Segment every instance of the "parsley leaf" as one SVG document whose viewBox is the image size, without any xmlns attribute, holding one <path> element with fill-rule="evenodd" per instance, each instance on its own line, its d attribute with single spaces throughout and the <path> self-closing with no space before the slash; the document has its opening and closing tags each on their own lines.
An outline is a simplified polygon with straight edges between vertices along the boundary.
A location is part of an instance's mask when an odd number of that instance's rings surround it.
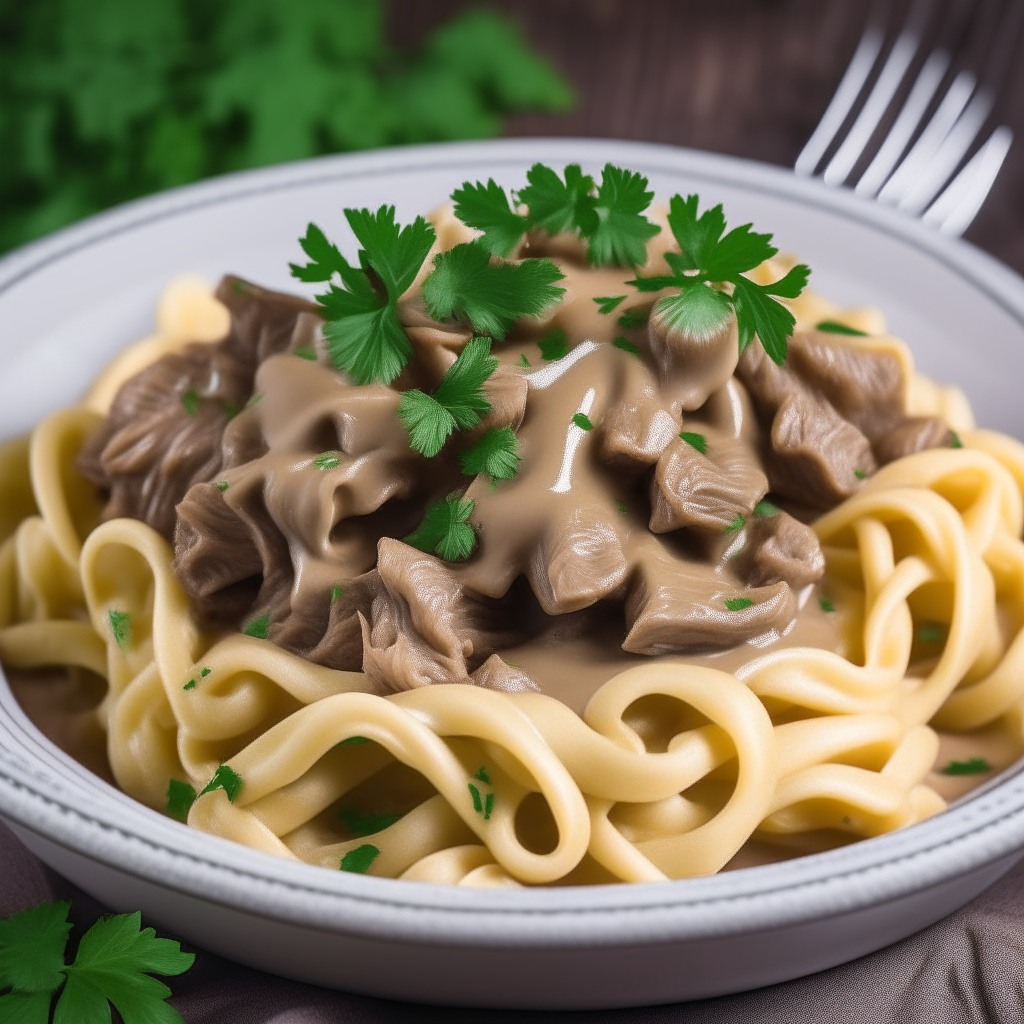
<svg viewBox="0 0 1024 1024">
<path fill-rule="evenodd" d="M 649 311 L 641 307 L 633 307 L 624 311 L 617 319 L 617 324 L 622 327 L 629 329 L 643 326 L 647 323 L 649 316 Z"/>
<path fill-rule="evenodd" d="M 243 785 L 243 779 L 228 765 L 222 764 L 215 771 L 211 779 L 204 788 L 199 795 L 203 795 L 218 789 L 223 789 L 228 797 L 229 801 L 233 802 Z"/>
<path fill-rule="evenodd" d="M 585 431 L 589 431 L 593 429 L 593 424 L 587 415 L 581 413 L 577 413 L 572 416 L 572 423 L 576 426 Z"/>
<path fill-rule="evenodd" d="M 816 330 L 828 333 L 855 336 L 867 336 L 867 332 L 854 328 L 840 322 L 829 320 L 825 320 L 816 324 Z"/>
<path fill-rule="evenodd" d="M 992 771 L 992 767 L 984 758 L 975 757 L 964 761 L 951 760 L 941 771 L 942 774 L 957 776 L 980 774 Z"/>
<path fill-rule="evenodd" d="M 463 473 L 469 476 L 485 473 L 493 479 L 508 480 L 516 475 L 520 457 L 518 453 L 518 441 L 511 426 L 487 430 L 475 444 L 460 455 L 460 466 Z"/>
<path fill-rule="evenodd" d="M 829 613 L 836 611 L 835 606 L 831 600 L 822 596 L 819 600 L 819 605 L 822 611 Z"/>
<path fill-rule="evenodd" d="M 546 361 L 554 361 L 562 358 L 569 353 L 568 339 L 565 331 L 560 327 L 555 327 L 539 340 L 538 345 L 542 358 Z"/>
<path fill-rule="evenodd" d="M 705 435 L 695 432 L 683 431 L 678 436 L 702 455 L 706 455 L 707 449 L 707 441 Z"/>
<path fill-rule="evenodd" d="M 267 639 L 269 630 L 269 614 L 265 614 L 253 620 L 241 631 L 246 635 L 259 639 Z"/>
<path fill-rule="evenodd" d="M 552 235 L 578 228 L 587 211 L 591 209 L 593 201 L 590 195 L 595 183 L 590 176 L 582 174 L 581 166 L 574 164 L 566 166 L 564 170 L 564 182 L 552 168 L 537 162 L 527 173 L 528 186 L 519 191 L 518 200 L 527 205 L 529 212 L 528 219 L 530 226 L 540 227 Z"/>
<path fill-rule="evenodd" d="M 140 913 L 102 917 L 82 936 L 73 965 L 65 965 L 65 950 L 71 926 L 68 920 L 69 902 L 43 904 L 0 922 L 0 987 L 14 990 L 0 997 L 0 1017 L 15 1024 L 47 1024 L 53 994 L 63 985 L 53 1016 L 54 1024 L 102 1024 L 111 1020 L 110 1002 L 128 1024 L 181 1024 L 181 1016 L 163 1002 L 172 992 L 150 974 L 178 975 L 192 967 L 195 956 L 181 952 L 179 942 L 156 938 L 153 929 L 140 929 Z"/>
<path fill-rule="evenodd" d="M 384 830 L 399 820 L 399 815 L 383 813 L 365 813 L 346 808 L 340 808 L 337 812 L 337 816 L 353 836 L 360 837 L 371 835 Z"/>
<path fill-rule="evenodd" d="M 354 873 L 367 873 L 375 860 L 380 854 L 380 849 L 371 844 L 364 844 L 346 853 L 342 859 L 340 865 L 341 870 Z"/>
<path fill-rule="evenodd" d="M 325 319 L 324 334 L 333 363 L 359 384 L 378 383 L 390 384 L 411 358 L 412 348 L 398 320 L 397 301 L 413 282 L 435 239 L 434 229 L 421 217 L 403 228 L 396 223 L 394 206 L 382 205 L 375 213 L 365 208 L 344 210 L 347 221 L 362 247 L 359 252 L 360 268 L 353 268 L 317 226 L 310 224 L 305 238 L 299 241 L 312 262 L 302 267 L 292 264 L 292 275 L 306 281 L 331 281 L 336 274 L 342 287 L 331 282 L 328 291 L 317 296 Z"/>
<path fill-rule="evenodd" d="M 660 231 L 659 227 L 649 222 L 642 212 L 647 209 L 655 193 L 647 191 L 648 180 L 643 175 L 606 164 L 602 174 L 602 181 L 588 221 L 583 228 L 584 235 L 589 239 L 588 256 L 593 265 L 637 266 L 646 262 L 646 241 Z"/>
<path fill-rule="evenodd" d="M 424 552 L 435 554 L 447 561 L 462 561 L 469 557 L 476 545 L 476 533 L 468 521 L 475 507 L 475 500 L 465 499 L 456 493 L 428 506 L 422 523 L 414 532 L 404 538 L 404 542 Z"/>
<path fill-rule="evenodd" d="M 633 355 L 640 356 L 639 348 L 623 336 L 617 336 L 613 341 L 613 346 L 617 348 Z"/>
<path fill-rule="evenodd" d="M 492 255 L 507 258 L 515 248 L 527 227 L 527 218 L 515 213 L 504 190 L 492 178 L 484 185 L 478 181 L 474 186 L 468 182 L 452 193 L 455 215 L 466 225 L 483 232 L 480 242 Z"/>
<path fill-rule="evenodd" d="M 731 611 L 739 611 L 750 607 L 753 603 L 752 599 L 743 597 L 727 599 L 724 602 L 727 609 Z"/>
<path fill-rule="evenodd" d="M 753 510 L 754 517 L 760 519 L 771 518 L 779 513 L 779 508 L 767 499 L 761 499 L 756 504 Z"/>
<path fill-rule="evenodd" d="M 435 257 L 434 269 L 423 285 L 423 297 L 430 315 L 438 320 L 447 320 L 454 316 L 469 323 L 475 331 L 499 340 L 503 339 L 518 317 L 537 315 L 554 302 L 559 301 L 565 290 L 554 285 L 564 276 L 550 259 L 528 259 L 518 263 L 492 263 L 487 249 L 478 241 L 459 244 Z"/>
<path fill-rule="evenodd" d="M 623 296 L 601 297 L 596 297 L 592 300 L 598 305 L 600 314 L 608 314 L 614 311 L 628 296 L 622 295 Z"/>
<path fill-rule="evenodd" d="M 437 455 L 450 435 L 457 429 L 463 430 L 471 428 L 479 423 L 481 415 L 491 410 L 491 404 L 484 394 L 483 385 L 498 366 L 499 361 L 490 355 L 490 339 L 479 337 L 470 340 L 446 372 L 432 397 L 417 389 L 404 392 L 398 407 L 398 415 L 409 432 L 411 447 L 428 458 Z"/>
<path fill-rule="evenodd" d="M 108 621 L 111 634 L 119 650 L 126 651 L 131 647 L 132 639 L 132 626 L 130 614 L 119 610 L 112 609 L 108 610 Z"/>
<path fill-rule="evenodd" d="M 776 298 L 796 298 L 806 285 L 810 272 L 804 264 L 794 266 L 780 281 L 760 286 L 743 275 L 778 252 L 770 243 L 771 235 L 754 233 L 748 223 L 723 234 L 727 223 L 720 204 L 698 216 L 698 196 L 674 196 L 670 202 L 669 224 L 682 252 L 665 254 L 673 274 L 637 278 L 631 282 L 639 291 L 650 292 L 669 287 L 680 289 L 678 294 L 659 299 L 653 308 L 669 326 L 697 339 L 709 339 L 727 323 L 731 313 L 735 311 L 741 353 L 756 335 L 771 359 L 780 365 L 786 357 L 787 340 L 796 324 L 792 313 Z M 716 288 L 715 284 L 732 284 L 732 293 Z"/>
<path fill-rule="evenodd" d="M 189 784 L 172 778 L 169 782 L 167 793 L 167 800 L 166 813 L 171 817 L 181 822 L 185 822 L 192 805 L 197 797 L 195 789 Z"/>
</svg>

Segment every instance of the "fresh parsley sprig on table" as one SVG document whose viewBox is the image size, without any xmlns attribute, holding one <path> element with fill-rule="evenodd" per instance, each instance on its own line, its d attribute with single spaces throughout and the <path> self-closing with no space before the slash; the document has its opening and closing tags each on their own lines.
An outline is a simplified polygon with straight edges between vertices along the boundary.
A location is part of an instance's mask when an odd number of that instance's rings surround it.
<svg viewBox="0 0 1024 1024">
<path fill-rule="evenodd" d="M 126 1024 L 183 1024 L 180 1015 L 164 1002 L 172 991 L 151 975 L 175 976 L 191 968 L 195 955 L 181 952 L 179 942 L 156 937 L 153 928 L 142 929 L 139 912 L 100 918 L 81 938 L 73 964 L 65 963 L 65 951 L 71 927 L 68 917 L 70 902 L 55 902 L 34 907 L 0 922 L 0 991 L 10 990 L 0 996 L 0 1019 L 21 1024 L 47 1024 L 54 995 L 59 991 L 53 1021 L 80 1024 L 110 1024 L 112 1003 Z"/>
<path fill-rule="evenodd" d="M 475 508 L 475 501 L 461 497 L 457 492 L 427 507 L 422 524 L 411 534 L 404 538 L 405 543 L 427 553 L 435 554 L 446 561 L 463 561 L 469 557 L 476 545 L 476 534 L 469 520 Z"/>
<path fill-rule="evenodd" d="M 344 209 L 345 216 L 360 245 L 359 268 L 352 267 L 316 225 L 310 224 L 305 237 L 299 241 L 311 262 L 303 266 L 291 264 L 292 275 L 305 282 L 330 282 L 336 274 L 342 287 L 331 282 L 328 291 L 317 296 L 325 318 L 324 334 L 332 361 L 358 384 L 392 383 L 410 359 L 413 351 L 398 318 L 397 301 L 414 280 L 435 240 L 434 228 L 421 217 L 403 228 L 395 222 L 395 207 L 383 205 L 374 213 L 367 209 Z"/>
<path fill-rule="evenodd" d="M 678 194 L 671 199 L 668 221 L 682 252 L 664 254 L 673 274 L 637 278 L 631 282 L 640 291 L 649 292 L 678 287 L 678 294 L 659 299 L 654 308 L 670 329 L 680 330 L 694 338 L 708 339 L 723 328 L 735 310 L 741 353 L 756 335 L 772 360 L 780 365 L 786 357 L 787 341 L 796 323 L 792 313 L 776 298 L 796 298 L 806 285 L 811 270 L 802 264 L 793 267 L 781 280 L 767 285 L 758 285 L 743 275 L 779 251 L 770 244 L 771 235 L 754 233 L 748 223 L 725 233 L 726 223 L 721 204 L 698 215 L 699 196 L 689 195 L 685 200 Z M 718 286 L 732 284 L 732 294 Z"/>
<path fill-rule="evenodd" d="M 499 360 L 490 355 L 490 342 L 488 338 L 478 337 L 470 340 L 453 364 L 448 369 L 432 396 L 417 389 L 404 392 L 398 407 L 398 415 L 409 432 L 410 446 L 424 456 L 431 458 L 437 454 L 454 431 L 470 429 L 479 423 L 481 415 L 491 410 L 491 404 L 484 394 L 483 386 L 499 364 Z"/>
<path fill-rule="evenodd" d="M 435 257 L 433 270 L 423 285 L 423 297 L 430 315 L 441 322 L 455 317 L 467 323 L 480 334 L 502 341 L 518 317 L 537 316 L 552 304 L 560 300 L 566 289 L 554 285 L 564 276 L 549 258 L 531 258 L 518 263 L 492 262 L 489 250 L 480 239 L 470 243 L 461 243 Z"/>
</svg>

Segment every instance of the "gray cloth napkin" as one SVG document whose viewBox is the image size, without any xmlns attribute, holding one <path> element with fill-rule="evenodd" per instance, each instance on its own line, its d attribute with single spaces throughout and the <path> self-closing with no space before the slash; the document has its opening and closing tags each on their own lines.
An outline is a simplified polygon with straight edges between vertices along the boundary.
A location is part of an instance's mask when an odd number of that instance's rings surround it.
<svg viewBox="0 0 1024 1024">
<path fill-rule="evenodd" d="M 238 965 L 185 945 L 198 956 L 191 970 L 177 978 L 166 979 L 174 994 L 170 1000 L 188 1024 L 397 1024 L 401 1022 L 443 1021 L 447 1024 L 506 1024 L 529 1021 L 539 1024 L 822 1024 L 1019 1024 L 1024 1021 L 1024 861 L 972 903 L 937 924 L 901 942 L 860 959 L 810 977 L 738 995 L 690 1003 L 622 1010 L 573 1012 L 478 1011 L 414 1005 L 336 992 L 282 979 Z M 36 860 L 4 827 L 0 825 L 0 919 L 42 902 L 70 898 L 77 936 L 105 910 L 102 906 Z"/>
</svg>

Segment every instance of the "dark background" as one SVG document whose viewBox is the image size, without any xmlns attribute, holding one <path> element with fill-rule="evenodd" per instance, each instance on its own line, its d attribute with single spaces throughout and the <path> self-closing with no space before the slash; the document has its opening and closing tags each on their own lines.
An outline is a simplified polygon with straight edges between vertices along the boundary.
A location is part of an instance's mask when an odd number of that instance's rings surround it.
<svg viewBox="0 0 1024 1024">
<path fill-rule="evenodd" d="M 911 5 L 901 0 L 650 0 L 493 0 L 486 5 L 516 19 L 529 42 L 546 55 L 578 91 L 576 109 L 565 115 L 519 114 L 508 119 L 505 134 L 613 137 L 677 144 L 791 166 L 825 109 L 869 20 L 874 19 L 889 28 L 890 42 L 903 26 Z M 920 5 L 926 26 L 916 67 L 936 45 L 945 45 L 954 55 L 950 75 L 967 66 L 998 94 L 990 125 L 1008 124 L 1017 137 L 985 206 L 965 236 L 1024 274 L 1024 68 L 1020 22 L 1024 9 L 1022 0 L 938 0 Z M 466 4 L 457 0 L 390 0 L 389 33 L 396 43 L 409 44 Z"/>
</svg>

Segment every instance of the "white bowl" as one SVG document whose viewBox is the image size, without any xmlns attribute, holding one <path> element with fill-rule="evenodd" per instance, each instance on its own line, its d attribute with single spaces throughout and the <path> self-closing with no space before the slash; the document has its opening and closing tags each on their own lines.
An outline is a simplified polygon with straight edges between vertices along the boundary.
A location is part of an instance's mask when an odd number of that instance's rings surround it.
<svg viewBox="0 0 1024 1024">
<path fill-rule="evenodd" d="M 945 812 L 903 831 L 811 857 L 704 878 L 656 884 L 494 891 L 441 887 L 333 872 L 274 858 L 190 829 L 143 807 L 93 776 L 43 738 L 25 717 L 0 676 L 0 815 L 33 852 L 89 893 L 119 912 L 139 909 L 165 928 L 214 953 L 288 977 L 374 995 L 452 1004 L 538 1008 L 587 1008 L 659 1003 L 737 991 L 808 974 L 875 950 L 939 919 L 979 893 L 1020 859 L 1024 845 L 1024 770 L 1012 769 Z M 723 201 L 732 224 L 750 219 L 813 266 L 815 289 L 842 303 L 880 305 L 895 332 L 909 341 L 923 371 L 964 387 L 985 425 L 1024 436 L 1024 282 L 1010 270 L 963 242 L 946 239 L 897 213 L 769 166 L 656 145 L 582 140 L 508 140 L 420 147 L 327 158 L 228 176 L 125 205 L 23 248 L 0 261 L 0 438 L 26 430 L 52 409 L 75 401 L 96 371 L 123 346 L 148 331 L 157 294 L 169 277 L 194 270 L 214 280 L 229 270 L 273 287 L 296 289 L 286 265 L 301 256 L 297 241 L 309 219 L 343 237 L 341 207 L 396 202 L 403 221 L 436 205 L 466 178 L 520 184 L 534 160 L 599 170 L 606 160 L 644 172 L 659 195 L 697 190 L 704 201 Z"/>
</svg>

